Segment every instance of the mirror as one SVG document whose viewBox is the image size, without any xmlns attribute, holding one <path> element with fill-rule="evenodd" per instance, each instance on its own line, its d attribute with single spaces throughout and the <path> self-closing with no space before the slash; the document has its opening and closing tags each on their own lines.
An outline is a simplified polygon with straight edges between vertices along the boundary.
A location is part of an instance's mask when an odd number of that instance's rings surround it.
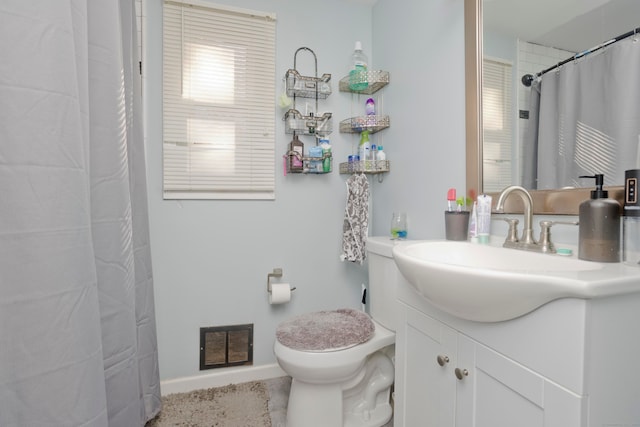
<svg viewBox="0 0 640 427">
<path fill-rule="evenodd" d="M 483 155 L 489 148 L 484 145 L 483 136 L 482 85 L 482 55 L 496 56 L 496 46 L 491 47 L 491 43 L 496 43 L 497 35 L 509 35 L 515 42 L 516 38 L 534 43 L 557 46 L 569 52 L 580 52 L 636 27 L 635 17 L 640 16 L 640 2 L 632 0 L 595 0 L 588 2 L 581 0 L 563 1 L 547 0 L 536 2 L 535 7 L 529 2 L 518 0 L 465 0 L 465 52 L 467 139 L 467 189 L 477 193 L 490 192 L 490 188 L 485 189 L 483 185 L 484 170 Z M 576 215 L 580 202 L 589 198 L 590 187 L 582 189 L 545 190 L 533 191 L 535 213 Z M 622 187 L 609 187 L 610 196 L 622 200 Z M 514 134 L 519 135 L 519 130 L 515 112 L 512 112 Z M 499 189 L 510 184 L 520 184 L 516 181 L 501 183 Z M 513 83 L 513 90 L 520 90 L 524 85 Z M 518 82 L 525 72 L 515 71 Z M 627 19 L 622 22 L 612 17 L 619 15 Z M 517 165 L 517 152 L 511 161 Z M 587 29 L 586 35 L 582 33 L 581 28 Z M 514 100 L 513 104 L 518 109 L 518 104 Z"/>
</svg>

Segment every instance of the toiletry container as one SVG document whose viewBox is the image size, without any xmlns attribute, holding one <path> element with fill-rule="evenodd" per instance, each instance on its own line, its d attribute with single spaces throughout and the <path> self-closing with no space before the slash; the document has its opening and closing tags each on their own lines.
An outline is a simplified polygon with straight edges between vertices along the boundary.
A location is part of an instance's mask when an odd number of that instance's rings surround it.
<svg viewBox="0 0 640 427">
<path fill-rule="evenodd" d="M 371 144 L 369 138 L 369 131 L 362 131 L 360 140 L 359 145 L 359 154 L 361 163 L 364 167 L 364 170 L 370 170 L 371 166 Z"/>
<path fill-rule="evenodd" d="M 322 172 L 326 173 L 331 171 L 331 156 L 330 158 L 331 151 L 331 147 L 329 139 L 324 138 L 319 140 L 319 143 L 322 150 L 322 158 L 323 156 L 322 165 Z"/>
<path fill-rule="evenodd" d="M 367 76 L 368 60 L 367 56 L 363 53 L 361 41 L 356 41 L 354 51 L 352 55 L 352 60 L 351 69 L 349 75 L 349 89 L 356 91 L 362 91 L 368 88 L 368 78 Z"/>
<path fill-rule="evenodd" d="M 309 161 L 309 172 L 318 173 L 323 171 L 323 161 L 322 159 L 323 155 L 323 151 L 322 147 L 318 146 L 314 146 L 309 148 L 308 152 L 310 157 L 315 160 Z M 319 141 L 322 142 L 322 140 Z"/>
<path fill-rule="evenodd" d="M 604 174 L 597 174 L 593 176 L 581 176 L 581 178 L 595 178 L 597 187 L 591 193 L 591 197 L 579 205 L 579 240 L 578 257 L 583 260 L 603 262 L 620 262 L 620 205 L 616 200 L 608 199 L 608 191 L 602 189 L 604 178 Z"/>
<path fill-rule="evenodd" d="M 625 186 L 623 216 L 623 262 L 629 265 L 640 266 L 640 200 L 637 193 L 638 189 L 638 183 L 640 179 L 640 169 L 634 169 L 625 171 Z"/>
<path fill-rule="evenodd" d="M 385 170 L 386 166 L 385 162 L 386 158 L 386 154 L 383 150 L 383 146 L 379 145 L 378 145 L 376 149 L 375 158 L 375 169 L 378 170 Z"/>
<path fill-rule="evenodd" d="M 294 135 L 293 139 L 289 145 L 289 171 L 295 171 L 299 172 L 303 170 L 303 162 L 304 148 L 304 144 L 299 140 L 298 135 Z"/>
<path fill-rule="evenodd" d="M 365 112 L 367 116 L 371 115 L 375 115 L 375 102 L 373 98 L 368 98 L 365 104 Z"/>
</svg>

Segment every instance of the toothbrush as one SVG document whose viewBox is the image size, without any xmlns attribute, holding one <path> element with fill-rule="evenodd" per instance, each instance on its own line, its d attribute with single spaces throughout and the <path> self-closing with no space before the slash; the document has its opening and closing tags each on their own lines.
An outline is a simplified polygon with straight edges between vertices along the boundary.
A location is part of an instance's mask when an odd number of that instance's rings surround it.
<svg viewBox="0 0 640 427">
<path fill-rule="evenodd" d="M 453 212 L 456 201 L 456 189 L 454 188 L 450 188 L 447 193 L 448 209 L 449 212 Z"/>
</svg>

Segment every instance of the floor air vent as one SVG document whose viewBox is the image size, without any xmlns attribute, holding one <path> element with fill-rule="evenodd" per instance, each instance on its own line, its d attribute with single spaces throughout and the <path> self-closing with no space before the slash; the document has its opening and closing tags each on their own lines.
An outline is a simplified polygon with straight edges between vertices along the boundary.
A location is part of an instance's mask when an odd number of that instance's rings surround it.
<svg viewBox="0 0 640 427">
<path fill-rule="evenodd" d="M 252 365 L 253 353 L 253 324 L 246 324 L 244 325 L 236 325 L 200 328 L 200 370 L 233 366 L 248 365 Z"/>
</svg>

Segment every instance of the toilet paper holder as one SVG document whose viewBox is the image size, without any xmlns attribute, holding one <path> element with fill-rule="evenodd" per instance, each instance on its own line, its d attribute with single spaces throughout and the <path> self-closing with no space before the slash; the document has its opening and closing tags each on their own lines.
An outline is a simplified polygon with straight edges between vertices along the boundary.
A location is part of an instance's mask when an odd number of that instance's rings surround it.
<svg viewBox="0 0 640 427">
<path fill-rule="evenodd" d="M 272 277 L 274 277 L 279 278 L 283 276 L 283 272 L 282 268 L 274 268 L 272 273 L 269 273 L 267 279 L 267 289 L 268 293 L 272 293 L 271 283 L 270 281 Z M 292 286 L 291 291 L 293 291 L 297 288 Z"/>
</svg>

